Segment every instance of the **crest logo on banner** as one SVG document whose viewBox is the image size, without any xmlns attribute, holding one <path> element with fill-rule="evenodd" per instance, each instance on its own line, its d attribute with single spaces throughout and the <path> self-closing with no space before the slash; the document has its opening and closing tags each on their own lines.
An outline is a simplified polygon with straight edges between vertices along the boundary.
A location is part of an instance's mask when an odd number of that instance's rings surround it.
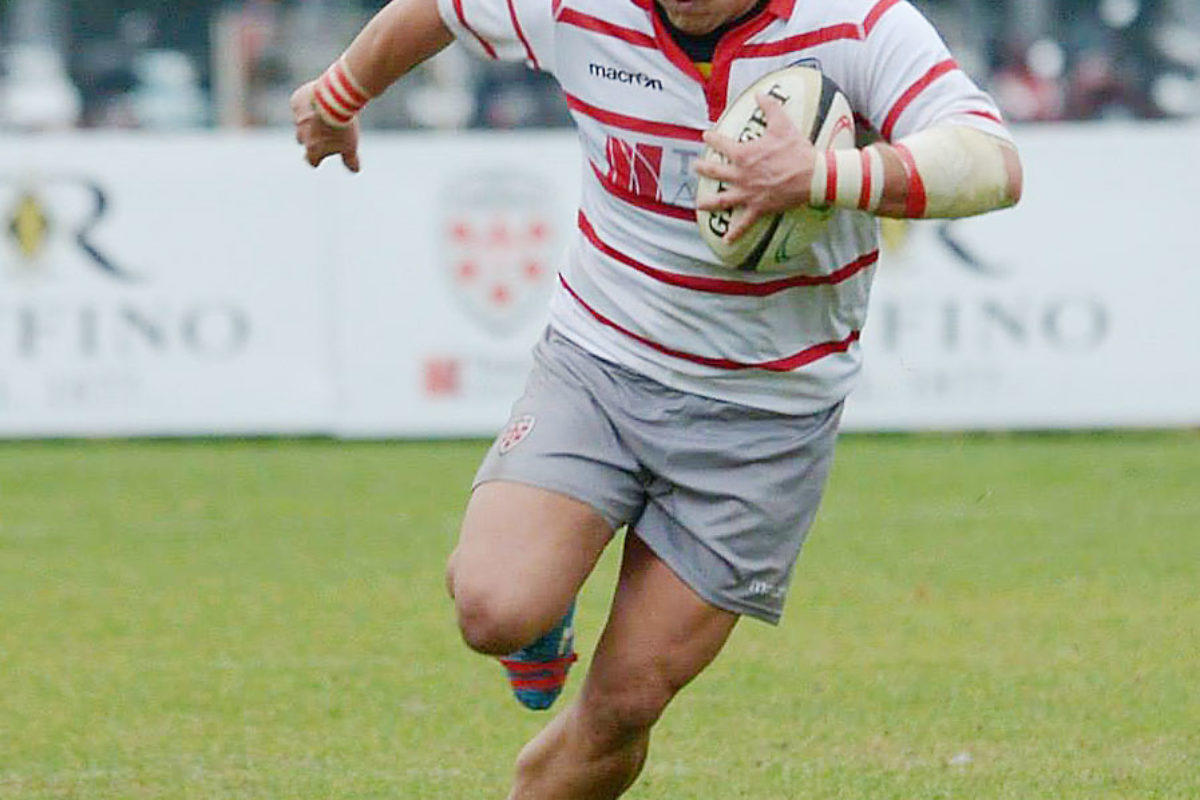
<svg viewBox="0 0 1200 800">
<path fill-rule="evenodd" d="M 469 317 L 491 332 L 509 335 L 533 318 L 541 315 L 554 279 L 560 236 L 555 224 L 555 192 L 540 179 L 522 173 L 505 171 L 472 176 L 452 183 L 443 201 L 443 265 L 456 299 Z"/>
<path fill-rule="evenodd" d="M 19 179 L 0 174 L 0 268 L 9 273 L 27 277 L 48 275 L 52 264 L 57 269 L 65 265 L 78 266 L 117 281 L 132 282 L 139 279 L 104 252 L 94 239 L 95 231 L 101 224 L 109 209 L 108 195 L 99 184 L 85 178 L 58 176 Z"/>
</svg>

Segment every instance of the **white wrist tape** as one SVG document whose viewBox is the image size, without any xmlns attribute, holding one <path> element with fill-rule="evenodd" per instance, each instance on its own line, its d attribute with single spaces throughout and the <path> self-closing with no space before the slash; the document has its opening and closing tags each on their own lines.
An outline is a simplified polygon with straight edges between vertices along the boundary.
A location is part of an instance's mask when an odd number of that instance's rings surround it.
<svg viewBox="0 0 1200 800">
<path fill-rule="evenodd" d="M 817 154 L 812 178 L 810 204 L 817 207 L 833 206 L 873 212 L 879 207 L 884 191 L 884 164 L 881 154 L 873 147 L 860 149 L 831 150 Z"/>
<path fill-rule="evenodd" d="M 966 125 L 944 124 L 919 132 L 902 140 L 895 145 L 909 178 L 909 202 L 910 216 L 929 218 L 953 218 L 969 216 L 1009 206 L 1015 202 L 1010 186 L 1010 178 L 1005 149 L 1011 146 L 1003 140 Z"/>
<path fill-rule="evenodd" d="M 350 71 L 344 55 L 330 66 L 315 84 L 313 103 L 314 109 L 326 124 L 336 128 L 348 127 L 358 113 L 370 100 L 370 96 L 357 81 Z"/>
</svg>

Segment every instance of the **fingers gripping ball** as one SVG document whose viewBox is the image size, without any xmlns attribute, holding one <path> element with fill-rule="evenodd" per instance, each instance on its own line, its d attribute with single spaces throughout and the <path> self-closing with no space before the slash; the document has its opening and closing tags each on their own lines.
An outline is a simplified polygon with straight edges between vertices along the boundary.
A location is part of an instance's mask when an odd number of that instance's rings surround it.
<svg viewBox="0 0 1200 800">
<path fill-rule="evenodd" d="M 818 70 L 808 67 L 794 66 L 768 74 L 749 87 L 732 102 L 716 123 L 714 130 L 740 142 L 751 141 L 762 136 L 767 126 L 766 116 L 756 101 L 757 95 L 764 94 L 780 102 L 786 115 L 813 143 L 819 155 L 830 149 L 854 148 L 855 128 L 849 102 L 835 84 Z M 833 211 L 805 206 L 761 218 L 734 242 L 726 238 L 742 208 L 734 207 L 713 211 L 697 211 L 697 222 L 701 236 L 724 265 L 742 271 L 766 271 L 782 268 L 807 250 L 825 231 Z M 700 176 L 696 200 L 704 202 L 729 188 L 722 181 Z M 701 158 L 724 162 L 726 157 L 707 147 Z"/>
</svg>

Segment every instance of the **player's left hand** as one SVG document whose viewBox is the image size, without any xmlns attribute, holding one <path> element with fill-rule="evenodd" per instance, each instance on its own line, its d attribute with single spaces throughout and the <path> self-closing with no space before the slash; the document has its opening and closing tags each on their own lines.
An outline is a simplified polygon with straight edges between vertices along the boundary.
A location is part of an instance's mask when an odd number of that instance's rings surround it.
<svg viewBox="0 0 1200 800">
<path fill-rule="evenodd" d="M 766 129 L 759 139 L 740 143 L 711 129 L 704 134 L 704 143 L 727 160 L 723 162 L 698 158 L 694 168 L 699 175 L 723 182 L 727 188 L 708 201 L 698 203 L 698 209 L 710 211 L 742 206 L 743 212 L 736 215 L 726 239 L 733 242 L 761 217 L 808 204 L 816 151 L 812 144 L 795 126 L 784 112 L 781 102 L 760 93 L 756 99 L 766 118 Z"/>
</svg>

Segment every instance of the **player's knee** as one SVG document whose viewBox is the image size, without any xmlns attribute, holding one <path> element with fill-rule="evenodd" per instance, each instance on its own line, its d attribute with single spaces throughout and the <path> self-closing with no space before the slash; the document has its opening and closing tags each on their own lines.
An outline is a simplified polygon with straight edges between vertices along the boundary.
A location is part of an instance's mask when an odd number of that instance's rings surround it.
<svg viewBox="0 0 1200 800">
<path fill-rule="evenodd" d="M 584 700 L 584 708 L 594 727 L 601 735 L 608 736 L 618 741 L 643 734 L 656 723 L 678 690 L 671 682 L 652 669 L 626 676 L 622 679 L 597 682 L 587 694 Z"/>
<path fill-rule="evenodd" d="M 460 631 L 465 642 L 470 648 L 480 653 L 490 655 L 506 655 L 519 649 L 537 637 L 536 628 L 518 606 L 502 593 L 466 586 L 459 580 L 452 589 Z"/>
</svg>

